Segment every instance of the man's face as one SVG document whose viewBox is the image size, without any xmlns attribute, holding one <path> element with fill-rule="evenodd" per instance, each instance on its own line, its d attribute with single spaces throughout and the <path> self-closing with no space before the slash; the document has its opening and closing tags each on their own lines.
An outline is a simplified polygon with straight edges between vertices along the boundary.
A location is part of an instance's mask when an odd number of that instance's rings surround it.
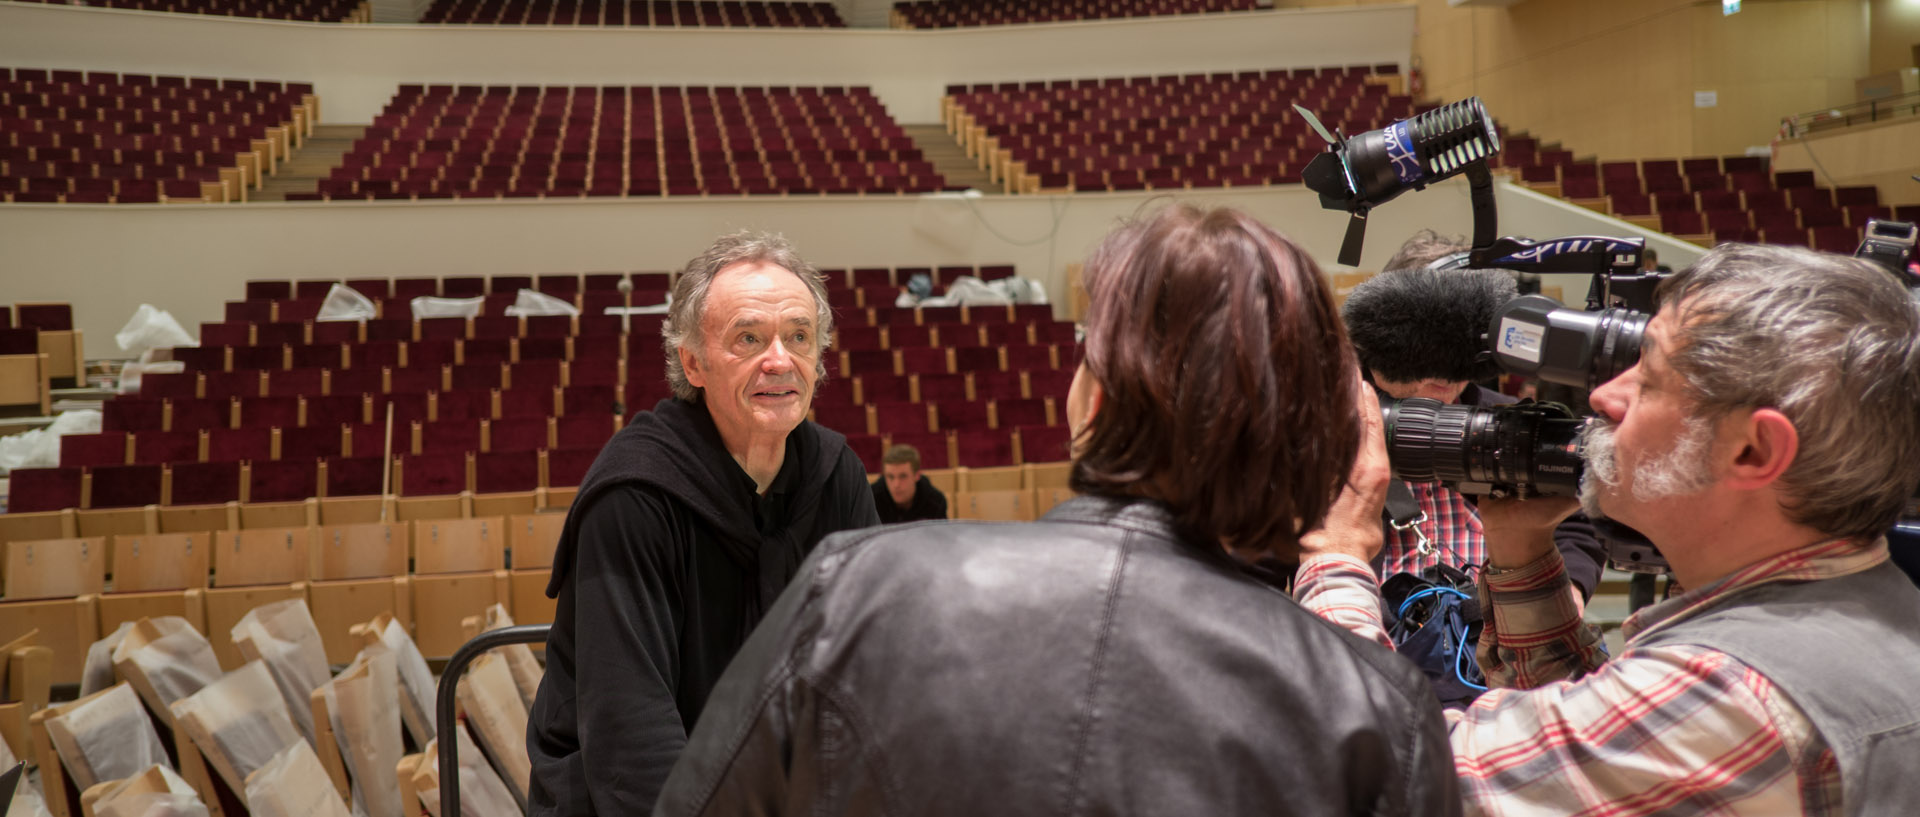
<svg viewBox="0 0 1920 817">
<path fill-rule="evenodd" d="M 882 476 L 892 500 L 898 505 L 903 507 L 911 505 L 916 490 L 919 473 L 911 463 L 883 463 Z"/>
<path fill-rule="evenodd" d="M 1375 376 L 1374 381 L 1375 385 L 1394 399 L 1405 399 L 1419 397 L 1437 400 L 1445 404 L 1456 403 L 1469 381 L 1452 381 L 1435 378 L 1425 378 L 1415 381 L 1395 381 Z"/>
<path fill-rule="evenodd" d="M 1593 392 L 1591 403 L 1599 416 L 1583 435 L 1583 455 L 1586 465 L 1579 493 L 1583 508 L 1590 514 L 1603 515 L 1640 528 L 1676 507 L 1676 502 L 1699 494 L 1713 483 L 1715 476 L 1711 457 L 1715 446 L 1716 423 L 1693 414 L 1694 406 L 1679 375 L 1669 367 L 1667 355 L 1673 341 L 1672 309 L 1657 314 L 1647 327 L 1640 363 Z"/>
<path fill-rule="evenodd" d="M 743 262 L 722 269 L 710 284 L 701 324 L 703 336 L 699 350 L 681 348 L 680 355 L 689 383 L 704 390 L 704 398 L 717 427 L 730 443 L 763 435 L 784 436 L 803 420 L 811 400 L 820 346 L 815 337 L 816 304 L 810 290 L 797 275 L 779 266 L 758 262 Z"/>
</svg>

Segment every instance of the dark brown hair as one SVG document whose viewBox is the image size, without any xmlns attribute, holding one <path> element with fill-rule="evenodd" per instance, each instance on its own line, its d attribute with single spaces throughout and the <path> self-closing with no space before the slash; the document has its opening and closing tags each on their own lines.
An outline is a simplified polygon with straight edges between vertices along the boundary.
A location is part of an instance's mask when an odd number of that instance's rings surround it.
<svg viewBox="0 0 1920 817">
<path fill-rule="evenodd" d="M 1069 484 L 1081 493 L 1147 498 L 1167 504 L 1184 533 L 1206 543 L 1221 542 L 1243 553 L 1294 558 L 1298 536 L 1320 525 L 1355 456 L 1361 430 L 1350 380 L 1357 365 L 1323 275 L 1303 249 L 1239 210 L 1172 205 L 1122 226 L 1100 243 L 1084 267 L 1089 296 L 1085 367 L 1104 392 L 1103 404 L 1078 438 Z"/>
</svg>

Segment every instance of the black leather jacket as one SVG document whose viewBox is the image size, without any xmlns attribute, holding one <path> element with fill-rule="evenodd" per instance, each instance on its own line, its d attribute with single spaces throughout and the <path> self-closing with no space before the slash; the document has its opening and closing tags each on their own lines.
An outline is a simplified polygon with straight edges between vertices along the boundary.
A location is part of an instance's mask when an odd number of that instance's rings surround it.
<svg viewBox="0 0 1920 817">
<path fill-rule="evenodd" d="M 723 676 L 657 806 L 656 815 L 708 814 L 939 815 L 1238 815 L 1458 814 L 1461 807 L 1442 715 L 1424 679 L 1410 663 L 1311 614 L 1216 547 L 1178 541 L 1163 507 L 1085 497 L 1064 503 L 1036 524 L 928 522 L 840 534 L 824 539 Z"/>
</svg>

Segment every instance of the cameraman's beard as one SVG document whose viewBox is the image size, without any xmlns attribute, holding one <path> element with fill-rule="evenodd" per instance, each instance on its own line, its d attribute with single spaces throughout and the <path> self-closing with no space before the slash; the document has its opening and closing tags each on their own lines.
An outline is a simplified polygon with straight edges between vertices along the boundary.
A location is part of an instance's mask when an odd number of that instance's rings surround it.
<svg viewBox="0 0 1920 817">
<path fill-rule="evenodd" d="M 1683 420 L 1683 429 L 1667 452 L 1653 459 L 1643 461 L 1634 469 L 1631 493 L 1636 501 L 1644 503 L 1699 493 L 1711 483 L 1713 478 L 1710 459 L 1714 428 L 1706 418 L 1690 417 Z M 1618 488 L 1619 468 L 1615 448 L 1617 424 L 1594 419 L 1582 432 L 1580 446 L 1585 465 L 1578 495 L 1583 510 L 1592 518 L 1605 517 L 1598 506 L 1601 487 Z"/>
</svg>

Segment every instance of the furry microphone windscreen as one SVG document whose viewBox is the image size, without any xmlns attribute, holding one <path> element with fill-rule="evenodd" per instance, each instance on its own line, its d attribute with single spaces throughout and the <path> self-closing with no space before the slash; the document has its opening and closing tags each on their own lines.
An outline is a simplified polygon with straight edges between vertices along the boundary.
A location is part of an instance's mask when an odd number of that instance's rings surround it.
<svg viewBox="0 0 1920 817">
<path fill-rule="evenodd" d="M 1513 274 L 1502 270 L 1435 270 L 1412 268 L 1382 272 L 1353 288 L 1341 311 L 1361 363 L 1377 377 L 1405 383 L 1431 378 L 1453 381 L 1471 381 L 1494 372 L 1493 364 L 1475 361 L 1487 349 L 1483 337 L 1500 308 L 1519 296 Z"/>
</svg>

